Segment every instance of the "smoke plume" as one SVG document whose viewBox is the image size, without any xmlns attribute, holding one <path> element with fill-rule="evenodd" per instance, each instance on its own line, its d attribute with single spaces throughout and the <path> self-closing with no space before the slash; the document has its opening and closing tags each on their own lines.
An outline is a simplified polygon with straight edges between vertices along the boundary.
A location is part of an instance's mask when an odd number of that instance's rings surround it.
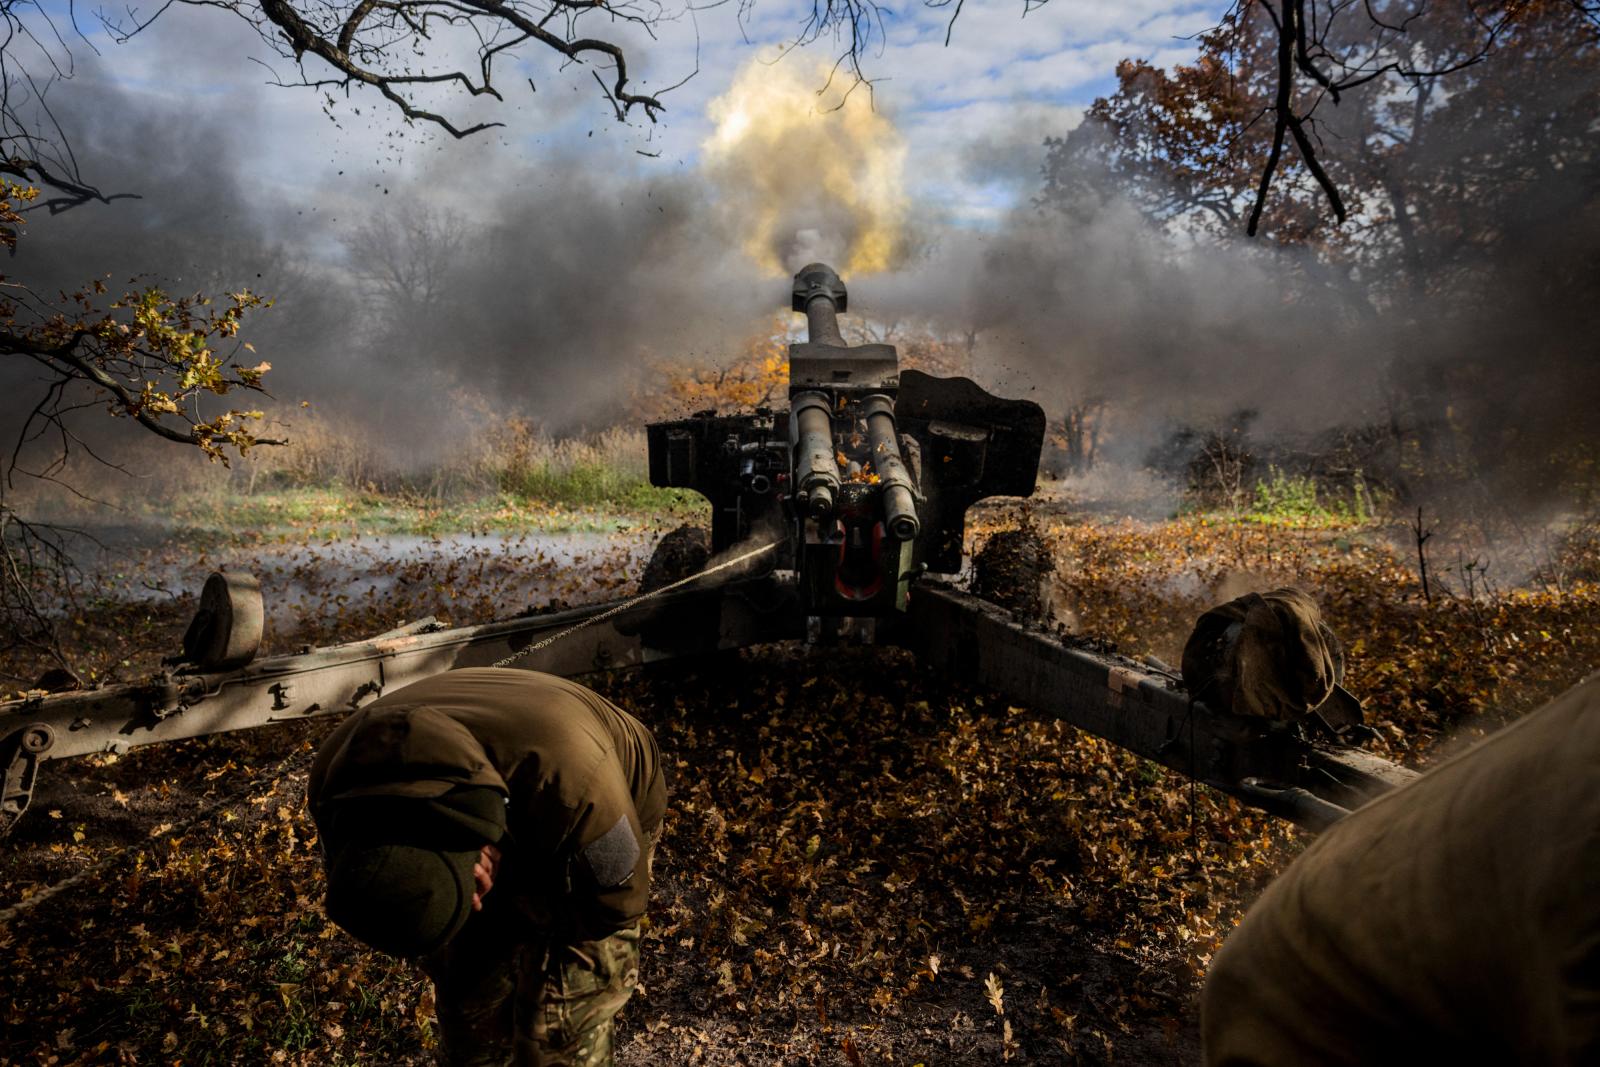
<svg viewBox="0 0 1600 1067">
<path fill-rule="evenodd" d="M 1351 276 L 1329 277 L 1315 250 L 1209 237 L 1155 224 L 1109 173 L 1091 179 L 1078 199 L 1015 207 L 989 227 L 949 224 L 914 197 L 903 138 L 863 90 L 820 93 L 828 73 L 796 56 L 747 64 L 710 108 L 715 127 L 696 166 L 673 168 L 595 139 L 528 157 L 492 140 L 443 145 L 425 166 L 364 162 L 310 191 L 266 185 L 250 174 L 251 97 L 241 91 L 198 101 L 116 88 L 92 61 L 53 101 L 97 184 L 145 197 L 36 219 L 8 272 L 44 291 L 75 288 L 92 277 L 160 279 L 179 291 L 250 286 L 278 299 L 248 327 L 277 396 L 338 412 L 372 440 L 425 457 L 461 434 L 465 392 L 500 414 L 523 414 L 555 432 L 602 426 L 621 416 L 657 358 L 722 365 L 787 302 L 782 275 L 815 258 L 834 264 L 851 286 L 853 316 L 974 340 L 974 374 L 997 391 L 1038 399 L 1052 415 L 1088 400 L 1105 399 L 1121 418 L 1105 445 L 1139 460 L 1172 424 L 1209 422 L 1255 408 L 1260 430 L 1306 439 L 1337 426 L 1401 422 L 1446 428 L 1469 420 L 1483 464 L 1592 446 L 1597 435 L 1595 360 L 1596 151 L 1565 157 L 1462 223 L 1462 233 L 1510 235 L 1410 286 L 1362 283 L 1379 298 L 1362 304 Z M 1040 141 L 1063 133 L 1020 108 L 1017 128 L 984 130 L 985 151 L 964 154 L 975 175 L 1036 168 Z M 1448 128 L 1424 147 L 1441 171 L 1456 158 L 1495 159 L 1482 124 Z M 1593 90 L 1545 65 L 1535 68 L 1567 124 L 1586 122 Z M 1538 159 L 1538 113 L 1502 118 L 1517 159 Z M 31 397 L 6 369 L 9 405 Z"/>
<path fill-rule="evenodd" d="M 840 84 L 826 66 L 789 58 L 759 58 L 744 65 L 727 92 L 712 102 L 708 110 L 717 127 L 703 147 L 705 177 L 717 187 L 727 227 L 741 235 L 749 256 L 769 275 L 792 273 L 810 261 L 827 261 L 849 275 L 889 270 L 904 258 L 909 207 L 904 187 L 905 145 L 890 119 L 873 108 L 868 89 Z"/>
</svg>

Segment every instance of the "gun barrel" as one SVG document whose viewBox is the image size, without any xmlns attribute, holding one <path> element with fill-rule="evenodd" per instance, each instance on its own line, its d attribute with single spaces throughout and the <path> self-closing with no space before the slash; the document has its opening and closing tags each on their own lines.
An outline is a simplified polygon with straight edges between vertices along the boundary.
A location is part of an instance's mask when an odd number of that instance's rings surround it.
<svg viewBox="0 0 1600 1067">
<path fill-rule="evenodd" d="M 843 282 L 831 267 L 820 263 L 812 263 L 795 275 L 792 306 L 794 311 L 806 313 L 808 322 L 808 338 L 810 342 L 845 347 L 845 342 L 837 324 L 837 315 L 847 309 L 848 294 Z"/>
<path fill-rule="evenodd" d="M 805 308 L 808 322 L 808 337 L 811 342 L 841 346 L 845 344 L 837 322 L 837 312 L 835 304 L 831 297 L 824 295 L 811 298 Z"/>
<path fill-rule="evenodd" d="M 920 521 L 916 511 L 912 480 L 902 458 L 896 427 L 893 402 L 889 396 L 877 394 L 863 400 L 873 465 L 880 479 L 886 527 L 892 536 L 902 541 L 913 541 L 920 530 Z"/>
<path fill-rule="evenodd" d="M 840 476 L 833 439 L 830 401 L 824 393 L 807 391 L 797 394 L 791 399 L 791 425 L 794 429 L 795 455 L 796 502 L 803 510 L 819 519 L 832 513 L 840 484 Z"/>
</svg>

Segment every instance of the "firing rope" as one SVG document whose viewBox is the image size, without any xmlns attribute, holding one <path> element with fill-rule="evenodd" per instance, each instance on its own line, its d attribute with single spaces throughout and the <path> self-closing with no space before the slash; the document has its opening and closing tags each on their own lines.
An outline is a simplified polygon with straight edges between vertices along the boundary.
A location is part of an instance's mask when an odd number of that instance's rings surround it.
<svg viewBox="0 0 1600 1067">
<path fill-rule="evenodd" d="M 662 587 L 636 596 L 598 614 L 585 619 L 494 663 L 494 667 L 505 667 L 527 655 L 543 649 L 568 636 L 593 624 L 606 620 L 639 604 L 756 557 L 776 547 L 776 543 L 769 543 Z"/>
</svg>

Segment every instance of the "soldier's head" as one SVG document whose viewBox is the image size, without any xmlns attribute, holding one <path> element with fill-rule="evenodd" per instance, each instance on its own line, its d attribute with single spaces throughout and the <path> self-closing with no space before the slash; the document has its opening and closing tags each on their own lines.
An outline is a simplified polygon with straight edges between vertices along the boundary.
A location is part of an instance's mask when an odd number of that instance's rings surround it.
<svg viewBox="0 0 1600 1067">
<path fill-rule="evenodd" d="M 506 830 L 505 795 L 490 787 L 461 787 L 435 797 L 378 795 L 352 797 L 331 803 L 323 821 L 327 876 L 326 911 L 330 918 L 356 938 L 381 951 L 401 957 L 424 956 L 439 949 L 458 933 L 471 914 L 474 886 L 473 867 L 485 845 L 499 843 Z"/>
</svg>

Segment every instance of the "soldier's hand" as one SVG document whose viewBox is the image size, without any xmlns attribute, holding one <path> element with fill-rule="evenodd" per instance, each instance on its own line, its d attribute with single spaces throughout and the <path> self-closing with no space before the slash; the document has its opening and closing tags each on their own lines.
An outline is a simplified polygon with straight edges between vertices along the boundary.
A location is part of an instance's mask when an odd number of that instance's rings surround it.
<svg viewBox="0 0 1600 1067">
<path fill-rule="evenodd" d="M 473 869 L 475 888 L 471 906 L 475 912 L 483 908 L 483 899 L 492 888 L 501 858 L 501 852 L 496 846 L 489 844 L 483 847 Z"/>
</svg>

